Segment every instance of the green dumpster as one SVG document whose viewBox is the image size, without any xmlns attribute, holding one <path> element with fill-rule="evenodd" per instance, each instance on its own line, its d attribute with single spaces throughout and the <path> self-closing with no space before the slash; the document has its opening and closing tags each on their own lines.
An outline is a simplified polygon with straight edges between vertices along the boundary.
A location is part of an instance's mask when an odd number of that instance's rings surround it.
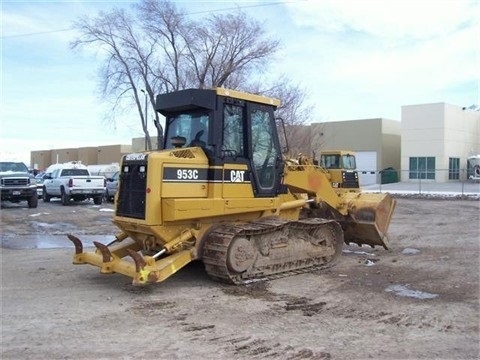
<svg viewBox="0 0 480 360">
<path fill-rule="evenodd" d="M 398 172 L 393 167 L 389 167 L 387 168 L 382 170 L 381 173 L 381 184 L 395 183 L 399 181 L 398 176 Z"/>
</svg>

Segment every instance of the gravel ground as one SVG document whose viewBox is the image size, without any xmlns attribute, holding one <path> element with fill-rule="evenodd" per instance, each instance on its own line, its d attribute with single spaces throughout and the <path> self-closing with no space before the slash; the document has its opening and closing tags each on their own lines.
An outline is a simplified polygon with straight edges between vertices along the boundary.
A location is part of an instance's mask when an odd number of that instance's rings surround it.
<svg viewBox="0 0 480 360">
<path fill-rule="evenodd" d="M 346 245 L 338 265 L 330 269 L 237 287 L 216 283 L 208 278 L 201 263 L 193 263 L 162 283 L 144 287 L 134 287 L 128 278 L 118 274 L 105 276 L 92 266 L 71 264 L 73 251 L 64 234 L 73 233 L 81 237 L 105 239 L 117 232 L 111 223 L 112 204 L 97 206 L 87 202 L 65 207 L 56 202 L 40 203 L 36 210 L 20 205 L 3 205 L 1 211 L 1 262 L 2 290 L 1 303 L 2 359 L 355 359 L 480 359 L 479 252 L 479 201 L 399 198 L 389 232 L 391 251 Z"/>
</svg>

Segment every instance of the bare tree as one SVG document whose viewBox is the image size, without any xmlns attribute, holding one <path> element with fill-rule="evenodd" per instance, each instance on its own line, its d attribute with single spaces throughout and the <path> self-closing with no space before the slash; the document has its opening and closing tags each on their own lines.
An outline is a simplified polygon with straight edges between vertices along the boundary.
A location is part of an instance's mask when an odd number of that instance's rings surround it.
<svg viewBox="0 0 480 360">
<path fill-rule="evenodd" d="M 311 145 L 311 129 L 309 124 L 311 121 L 311 116 L 314 106 L 306 104 L 306 91 L 298 86 L 291 84 L 288 79 L 283 79 L 275 87 L 271 89 L 271 96 L 281 99 L 282 103 L 277 112 L 277 116 L 282 119 L 285 127 L 285 141 L 288 141 L 288 148 L 285 144 L 290 156 L 295 157 L 301 153 L 309 156 L 312 152 Z"/>
<path fill-rule="evenodd" d="M 188 79 L 188 68 L 185 63 L 184 56 L 186 45 L 183 34 L 189 27 L 185 13 L 177 8 L 171 1 L 144 0 L 132 7 L 136 10 L 137 18 L 141 24 L 145 38 L 149 39 L 149 43 L 152 44 L 152 52 L 156 53 L 156 58 L 147 65 L 149 70 L 145 75 L 144 80 L 151 103 L 154 108 L 155 94 L 175 91 L 187 87 Z M 154 123 L 157 129 L 157 140 L 159 149 L 163 141 L 163 130 L 160 124 L 158 113 L 154 112 L 155 116 Z"/>
<path fill-rule="evenodd" d="M 141 89 L 146 93 L 152 105 L 154 97 L 151 87 L 146 80 L 150 71 L 149 64 L 152 53 L 152 45 L 146 46 L 137 40 L 142 37 L 138 32 L 135 20 L 123 9 L 116 8 L 107 13 L 101 11 L 96 18 L 81 17 L 73 26 L 82 33 L 82 37 L 70 43 L 73 49 L 88 46 L 97 48 L 107 54 L 105 61 L 100 71 L 100 80 L 101 94 L 104 99 L 114 99 L 112 113 L 116 112 L 126 102 L 128 107 L 133 101 L 139 113 L 146 140 L 146 149 L 151 149 L 151 143 L 146 115 L 147 108 L 142 105 Z M 139 82 L 145 85 L 145 90 L 138 87 Z"/>
<path fill-rule="evenodd" d="M 308 123 L 311 121 L 311 114 L 313 110 L 313 106 L 306 103 L 307 94 L 306 90 L 297 85 L 293 85 L 289 79 L 283 76 L 271 87 L 263 90 L 263 94 L 272 97 L 277 98 L 281 100 L 281 104 L 277 111 L 277 117 L 283 119 L 284 123 L 288 125 L 300 125 Z"/>
<path fill-rule="evenodd" d="M 134 6 L 145 36 L 154 45 L 157 57 L 150 67 L 151 75 L 155 90 L 159 93 L 176 91 L 186 87 L 186 69 L 185 54 L 186 44 L 184 38 L 184 34 L 190 26 L 183 11 L 178 9 L 171 1 L 144 0 Z"/>
<path fill-rule="evenodd" d="M 194 28 L 196 36 L 188 41 L 188 60 L 194 66 L 199 88 L 210 87 L 227 87 L 241 90 L 242 85 L 235 80 L 263 69 L 265 65 L 278 48 L 279 44 L 278 40 L 266 38 L 264 29 L 257 21 L 248 18 L 245 13 L 240 11 L 234 14 L 213 15 L 204 22 L 197 24 Z"/>
<path fill-rule="evenodd" d="M 261 24 L 254 20 L 248 18 L 246 14 L 240 11 L 233 13 L 216 15 L 212 14 L 202 21 L 187 21 L 184 13 L 177 10 L 173 4 L 167 1 L 145 0 L 136 6 L 143 21 L 145 32 L 153 39 L 157 39 L 158 43 L 165 55 L 162 70 L 156 74 L 164 80 L 164 91 L 172 91 L 188 87 L 200 88 L 225 87 L 241 89 L 241 85 L 234 80 L 263 68 L 279 46 L 279 40 L 267 38 Z"/>
<path fill-rule="evenodd" d="M 261 94 L 281 100 L 281 104 L 276 112 L 277 126 L 279 132 L 281 144 L 288 156 L 296 156 L 300 153 L 307 155 L 312 154 L 311 143 L 311 131 L 309 123 L 313 120 L 311 116 L 314 106 L 306 103 L 307 91 L 299 86 L 292 84 L 288 77 L 282 76 L 269 88 L 262 88 L 260 84 L 265 84 L 261 82 L 249 90 L 260 95 Z"/>
<path fill-rule="evenodd" d="M 226 14 L 212 14 L 198 21 L 189 20 L 187 15 L 176 7 L 173 2 L 165 0 L 142 0 L 132 7 L 133 15 L 124 9 L 115 8 L 108 12 L 100 12 L 96 18 L 83 17 L 74 23 L 74 28 L 80 31 L 81 36 L 71 43 L 72 48 L 92 47 L 107 54 L 99 80 L 103 99 L 113 99 L 113 113 L 123 106 L 134 105 L 138 111 L 146 141 L 146 149 L 151 149 L 147 113 L 150 107 L 158 133 L 159 143 L 163 143 L 163 130 L 160 125 L 159 114 L 154 111 L 155 98 L 156 94 L 188 88 L 200 88 L 223 87 L 246 91 L 254 89 L 258 93 L 282 98 L 283 104 L 279 111 L 280 115 L 290 120 L 289 124 L 305 123 L 308 118 L 308 109 L 303 106 L 305 92 L 298 87 L 290 85 L 285 78 L 276 84 L 267 88 L 256 74 L 261 73 L 280 47 L 278 40 L 268 38 L 262 25 L 239 10 Z M 147 107 L 142 105 L 142 91 L 145 95 Z"/>
</svg>

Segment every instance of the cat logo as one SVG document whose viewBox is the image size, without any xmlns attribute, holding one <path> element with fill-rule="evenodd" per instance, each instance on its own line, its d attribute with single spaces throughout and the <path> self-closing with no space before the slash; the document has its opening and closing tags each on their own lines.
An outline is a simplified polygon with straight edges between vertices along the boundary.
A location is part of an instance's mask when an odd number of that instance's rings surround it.
<svg viewBox="0 0 480 360">
<path fill-rule="evenodd" d="M 230 181 L 233 182 L 244 182 L 244 177 L 245 171 L 241 170 L 231 170 L 230 173 Z"/>
</svg>

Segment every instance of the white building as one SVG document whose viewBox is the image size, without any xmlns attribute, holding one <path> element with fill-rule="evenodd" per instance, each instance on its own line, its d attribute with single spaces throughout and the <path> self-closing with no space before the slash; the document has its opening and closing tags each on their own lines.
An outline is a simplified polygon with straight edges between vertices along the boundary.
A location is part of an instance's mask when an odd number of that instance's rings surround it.
<svg viewBox="0 0 480 360">
<path fill-rule="evenodd" d="M 401 169 L 406 171 L 402 171 L 401 181 L 406 181 L 422 179 L 440 182 L 466 180 L 467 157 L 474 154 L 480 154 L 480 112 L 445 103 L 426 104 L 402 106 L 401 133 Z"/>
</svg>

